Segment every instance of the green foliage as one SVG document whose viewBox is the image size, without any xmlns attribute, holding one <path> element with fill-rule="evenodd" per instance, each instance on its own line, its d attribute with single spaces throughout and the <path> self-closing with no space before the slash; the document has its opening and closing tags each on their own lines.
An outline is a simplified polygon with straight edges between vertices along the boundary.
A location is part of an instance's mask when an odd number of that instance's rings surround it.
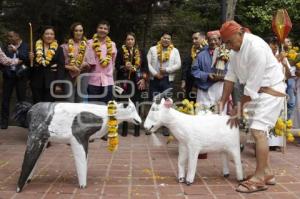
<svg viewBox="0 0 300 199">
<path fill-rule="evenodd" d="M 16 0 L 7 0 L 1 5 L 5 15 L 0 17 L 0 38 L 2 42 L 1 34 L 10 28 L 19 30 L 25 39 L 28 38 L 28 22 L 32 22 L 34 29 L 35 38 L 37 38 L 42 25 L 54 25 L 57 29 L 57 38 L 61 43 L 68 35 L 69 31 L 69 27 L 73 22 L 78 21 L 83 22 L 88 37 L 91 37 L 95 31 L 97 23 L 102 19 L 107 19 L 111 24 L 111 38 L 119 44 L 123 42 L 125 33 L 129 31 L 133 31 L 137 34 L 139 42 L 141 46 L 147 44 L 147 48 L 150 43 L 156 41 L 162 30 L 172 30 L 175 34 L 175 44 L 184 48 L 187 52 L 191 42 L 191 33 L 198 30 L 205 31 L 218 29 L 221 24 L 221 0 L 171 0 L 169 6 L 163 9 L 158 9 L 157 6 L 153 6 L 157 0 L 71 0 L 24 0 L 20 1 Z M 237 3 L 235 19 L 243 25 L 249 27 L 253 33 L 262 36 L 272 35 L 271 24 L 272 17 L 276 10 L 280 8 L 286 8 L 294 25 L 292 31 L 291 36 L 297 38 L 300 34 L 300 0 L 239 0 Z M 167 19 L 167 23 L 152 25 L 156 23 L 161 23 L 158 16 L 162 16 Z"/>
<path fill-rule="evenodd" d="M 4 6 L 11 7 L 10 5 L 15 5 L 15 2 L 20 2 L 13 8 L 5 9 L 6 11 L 5 16 L 1 18 L 5 27 L 12 28 L 17 28 L 27 39 L 28 35 L 28 22 L 32 22 L 34 30 L 34 34 L 37 39 L 42 26 L 47 25 L 52 25 L 56 27 L 58 40 L 61 42 L 65 40 L 69 33 L 69 28 L 72 23 L 78 21 L 82 22 L 84 24 L 88 38 L 91 37 L 94 32 L 99 21 L 104 19 L 109 21 L 111 24 L 111 37 L 118 42 L 123 42 L 125 32 L 130 31 L 135 31 L 141 38 L 145 27 L 145 16 L 148 10 L 149 6 L 155 0 L 145 1 L 136 1 L 112 0 L 108 1 L 88 0 L 27 0 L 20 1 L 14 0 L 7 0 Z M 17 15 L 18 20 L 15 19 Z"/>
<path fill-rule="evenodd" d="M 298 0 L 253 0 L 239 0 L 237 6 L 236 14 L 236 18 L 238 21 L 243 23 L 243 25 L 249 27 L 253 33 L 263 36 L 272 35 L 271 23 L 273 16 L 277 10 L 283 8 L 287 10 L 293 24 L 293 28 L 291 34 L 293 37 L 297 36 L 296 34 L 300 32 L 299 26 L 300 22 L 300 1 Z"/>
</svg>

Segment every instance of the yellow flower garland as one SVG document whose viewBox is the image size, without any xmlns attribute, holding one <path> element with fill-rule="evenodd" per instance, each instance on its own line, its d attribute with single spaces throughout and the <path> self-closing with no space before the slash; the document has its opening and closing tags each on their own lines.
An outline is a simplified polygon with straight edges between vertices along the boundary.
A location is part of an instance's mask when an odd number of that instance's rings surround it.
<svg viewBox="0 0 300 199">
<path fill-rule="evenodd" d="M 107 124 L 108 128 L 108 150 L 112 152 L 116 151 L 117 150 L 119 141 L 118 136 L 118 123 L 116 117 L 115 118 L 117 107 L 117 103 L 114 101 L 109 101 L 108 103 L 108 107 L 107 111 L 109 119 Z"/>
<path fill-rule="evenodd" d="M 289 142 L 293 142 L 295 139 L 291 131 L 293 125 L 293 121 L 290 119 L 286 121 L 285 122 L 282 118 L 278 118 L 277 122 L 276 123 L 274 128 L 274 132 L 275 136 L 282 136 L 284 135 Z"/>
<path fill-rule="evenodd" d="M 131 62 L 133 66 L 133 70 L 135 71 L 140 67 L 141 63 L 141 57 L 140 52 L 138 48 L 134 48 L 133 50 L 134 54 L 134 63 L 132 63 L 132 60 L 131 56 L 130 55 L 129 51 L 125 45 L 122 46 L 123 51 L 123 55 L 125 64 L 128 62 Z"/>
<path fill-rule="evenodd" d="M 49 65 L 49 64 L 53 58 L 58 47 L 58 44 L 56 40 L 51 43 L 49 49 L 47 51 L 45 57 L 44 54 L 44 47 L 43 42 L 40 38 L 36 43 L 35 47 L 36 53 L 36 59 L 35 59 L 37 63 L 42 65 L 45 66 Z"/>
<path fill-rule="evenodd" d="M 110 37 L 107 36 L 105 40 L 106 43 L 107 53 L 105 58 L 102 57 L 101 46 L 101 44 L 97 34 L 94 34 L 93 38 L 93 42 L 92 46 L 96 53 L 99 59 L 100 65 L 105 68 L 106 67 L 108 66 L 112 59 L 113 50 L 112 47 L 112 42 L 110 38 Z"/>
<path fill-rule="evenodd" d="M 79 47 L 79 51 L 75 60 L 75 55 L 74 51 L 75 51 L 74 45 L 74 41 L 73 39 L 69 39 L 68 42 L 68 54 L 70 61 L 70 65 L 75 66 L 73 65 L 80 66 L 82 64 L 84 57 L 87 45 L 87 40 L 88 39 L 84 38 L 83 39 L 80 43 Z"/>
<path fill-rule="evenodd" d="M 297 70 L 300 70 L 300 58 L 299 47 L 295 46 L 295 47 L 290 48 L 288 52 L 286 54 L 288 59 L 294 62 L 295 62 L 295 67 L 296 65 Z"/>
<path fill-rule="evenodd" d="M 181 105 L 176 107 L 176 111 L 177 110 L 183 113 L 191 115 L 196 115 L 199 110 L 198 110 L 200 106 L 199 103 L 195 103 L 192 101 L 187 100 L 189 99 L 184 99 L 181 103 Z"/>
<path fill-rule="evenodd" d="M 157 53 L 158 59 L 160 62 L 161 63 L 168 61 L 170 59 L 170 55 L 172 50 L 174 47 L 174 45 L 172 44 L 169 45 L 166 51 L 163 52 L 163 48 L 161 44 L 161 42 L 158 42 L 156 46 L 157 50 Z"/>
<path fill-rule="evenodd" d="M 207 40 L 202 40 L 202 41 L 199 48 L 197 48 L 193 45 L 191 49 L 191 56 L 192 60 L 195 60 L 196 56 L 197 56 L 198 52 L 199 51 L 203 48 L 208 45 L 208 44 Z"/>
<path fill-rule="evenodd" d="M 199 49 L 198 49 L 193 45 L 191 49 L 191 57 L 193 61 L 194 61 L 198 53 Z"/>
</svg>

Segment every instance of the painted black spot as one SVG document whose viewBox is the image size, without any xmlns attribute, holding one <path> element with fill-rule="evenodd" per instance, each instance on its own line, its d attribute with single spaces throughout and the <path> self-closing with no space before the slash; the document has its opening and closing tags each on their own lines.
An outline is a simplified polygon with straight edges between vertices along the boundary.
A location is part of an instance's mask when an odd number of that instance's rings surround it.
<svg viewBox="0 0 300 199">
<path fill-rule="evenodd" d="M 42 140 L 46 140 L 50 137 L 50 133 L 48 132 L 48 128 L 50 124 L 54 114 L 54 110 L 57 103 L 43 102 L 42 103 L 38 103 L 33 106 L 29 111 L 27 117 L 27 118 L 29 122 L 29 136 L 37 137 L 41 139 Z"/>
<path fill-rule="evenodd" d="M 96 115 L 89 112 L 81 112 L 74 118 L 72 126 L 72 133 L 78 142 L 83 145 L 83 146 L 87 156 L 88 152 L 88 143 L 90 136 L 97 132 L 99 130 L 100 130 L 103 124 L 103 119 L 100 117 Z"/>
<path fill-rule="evenodd" d="M 21 174 L 19 178 L 17 191 L 20 192 L 24 186 L 36 163 L 43 151 L 50 135 L 48 131 L 48 127 L 53 117 L 55 105 L 55 103 L 38 103 L 31 108 L 28 113 L 27 117 L 29 124 L 29 132 L 27 142 L 27 147 L 25 152 L 23 161 Z"/>
</svg>

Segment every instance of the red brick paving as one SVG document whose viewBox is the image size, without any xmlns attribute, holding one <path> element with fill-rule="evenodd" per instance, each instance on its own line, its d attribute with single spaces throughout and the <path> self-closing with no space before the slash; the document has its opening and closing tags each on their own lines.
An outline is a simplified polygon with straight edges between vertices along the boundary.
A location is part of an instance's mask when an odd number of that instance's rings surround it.
<svg viewBox="0 0 300 199">
<path fill-rule="evenodd" d="M 162 199 L 236 199 L 244 198 L 263 199 L 289 199 L 300 198 L 300 148 L 289 143 L 286 155 L 279 152 L 271 152 L 271 162 L 277 177 L 278 185 L 269 187 L 268 191 L 252 194 L 241 194 L 234 191 L 236 185 L 234 167 L 232 161 L 230 166 L 231 176 L 227 179 L 223 178 L 221 172 L 221 162 L 218 154 L 209 154 L 207 160 L 199 160 L 195 183 L 191 187 L 176 183 L 177 169 L 177 145 L 176 141 L 166 146 L 166 137 L 159 136 L 162 146 L 154 145 L 152 136 L 143 135 L 135 138 L 131 134 L 126 137 L 120 137 L 120 144 L 117 152 L 111 153 L 106 150 L 106 142 L 97 140 L 89 145 L 88 186 L 85 190 L 78 188 L 74 162 L 71 151 L 70 146 L 63 144 L 54 144 L 44 152 L 39 162 L 32 182 L 25 187 L 21 193 L 15 192 L 26 145 L 26 130 L 16 127 L 10 127 L 9 130 L 0 130 L 0 199 L 27 199 L 41 199 L 69 199 L 121 199 L 125 198 Z M 247 176 L 254 169 L 255 161 L 251 147 L 247 147 L 242 154 L 244 172 Z"/>
</svg>

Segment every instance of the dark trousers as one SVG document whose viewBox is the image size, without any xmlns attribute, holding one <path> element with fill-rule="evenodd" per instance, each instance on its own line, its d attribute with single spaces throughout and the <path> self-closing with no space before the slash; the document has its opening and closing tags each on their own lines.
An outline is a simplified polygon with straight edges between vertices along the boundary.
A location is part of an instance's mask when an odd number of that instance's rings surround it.
<svg viewBox="0 0 300 199">
<path fill-rule="evenodd" d="M 100 86 L 88 85 L 88 90 L 87 88 L 88 94 L 88 101 L 91 102 L 102 102 L 106 104 L 111 100 L 113 99 L 113 87 L 112 85 L 106 86 Z M 98 97 L 91 96 L 89 95 L 102 95 Z"/>
<path fill-rule="evenodd" d="M 131 95 L 133 94 L 133 96 L 131 96 L 131 99 L 132 101 L 135 105 L 139 114 L 140 114 L 140 112 L 141 108 L 139 103 L 142 102 L 142 96 L 141 98 L 142 93 L 143 92 L 139 90 L 138 87 L 137 83 L 133 81 L 133 83 L 134 87 L 128 86 L 122 86 L 122 87 L 124 90 L 123 94 L 126 95 Z M 122 136 L 127 136 L 128 132 L 128 122 L 125 122 L 125 120 L 122 124 Z M 134 136 L 139 136 L 140 134 L 140 125 L 134 125 Z M 118 101 L 126 103 L 128 102 L 128 99 L 126 98 L 118 98 Z"/>
<path fill-rule="evenodd" d="M 2 118 L 2 122 L 3 122 L 7 123 L 9 119 L 9 109 L 10 101 L 13 91 L 14 88 L 16 88 L 16 92 L 17 100 L 18 102 L 25 101 L 26 99 L 26 90 L 27 78 L 25 77 L 18 77 L 12 72 L 13 73 L 9 76 L 11 77 L 5 77 L 7 76 L 3 75 L 3 89 L 2 108 L 1 116 Z"/>
<path fill-rule="evenodd" d="M 151 99 L 152 100 L 154 96 L 158 94 L 163 92 L 165 90 L 172 87 L 172 83 L 170 82 L 168 77 L 164 77 L 163 79 L 159 79 L 161 80 L 154 78 L 156 79 L 150 80 L 149 90 Z"/>
<path fill-rule="evenodd" d="M 194 81 L 193 77 L 189 77 L 189 79 L 185 80 L 186 82 L 185 91 L 186 89 L 185 98 L 188 99 L 189 101 L 193 101 L 196 102 L 197 94 L 198 93 L 194 92 L 193 93 Z"/>
<path fill-rule="evenodd" d="M 43 88 L 32 87 L 31 90 L 32 88 L 32 92 L 33 102 L 34 104 L 40 102 L 54 102 L 55 100 L 55 98 L 51 95 L 50 88 L 46 88 L 42 87 Z"/>
<path fill-rule="evenodd" d="M 169 81 L 169 77 L 164 77 L 164 78 L 159 80 L 159 79 L 154 78 L 153 80 L 150 80 L 150 83 L 149 88 L 151 100 L 153 99 L 153 97 L 160 93 L 161 93 L 167 89 L 172 87 L 172 82 Z M 164 127 L 163 128 L 163 135 L 169 135 L 169 134 L 168 130 Z"/>
</svg>

